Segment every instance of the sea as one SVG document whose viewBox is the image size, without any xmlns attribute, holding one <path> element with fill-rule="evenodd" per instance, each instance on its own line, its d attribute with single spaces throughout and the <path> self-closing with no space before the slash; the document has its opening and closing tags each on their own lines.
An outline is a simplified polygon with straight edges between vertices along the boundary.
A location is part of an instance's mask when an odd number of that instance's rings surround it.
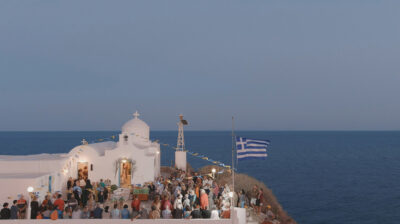
<svg viewBox="0 0 400 224">
<path fill-rule="evenodd" d="M 377 223 L 394 224 L 400 223 L 400 131 L 236 131 L 236 136 L 259 139 L 267 139 L 271 141 L 268 151 L 268 157 L 264 160 L 247 160 L 237 164 L 238 172 L 250 175 L 264 182 L 273 192 L 284 209 L 300 224 L 344 224 L 358 223 L 362 224 Z M 21 155 L 41 153 L 66 153 L 79 144 L 84 137 L 89 143 L 109 138 L 113 135 L 117 135 L 119 131 L 88 131 L 86 132 L 0 132 L 0 154 L 13 155 Z M 231 164 L 232 158 L 232 136 L 230 131 L 185 131 L 185 138 L 186 148 L 191 151 L 200 153 L 226 164 Z M 176 145 L 177 131 L 152 131 L 151 138 L 162 143 L 162 165 L 172 165 L 174 154 L 171 146 Z M 188 162 L 195 168 L 212 164 L 207 161 L 188 155 Z"/>
</svg>

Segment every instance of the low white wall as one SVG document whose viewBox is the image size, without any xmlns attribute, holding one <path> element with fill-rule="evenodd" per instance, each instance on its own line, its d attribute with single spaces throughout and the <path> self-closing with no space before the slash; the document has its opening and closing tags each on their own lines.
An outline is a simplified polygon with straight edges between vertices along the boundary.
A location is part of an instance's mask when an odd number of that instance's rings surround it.
<svg viewBox="0 0 400 224">
<path fill-rule="evenodd" d="M 235 207 L 232 214 L 233 220 L 232 218 L 232 223 L 235 224 L 245 224 L 246 222 L 246 209 L 244 208 L 237 208 Z"/>
<path fill-rule="evenodd" d="M 195 224 L 204 224 L 208 223 L 213 224 L 232 224 L 232 221 L 230 219 L 222 220 L 198 219 L 193 219 L 189 220 L 183 219 L 155 219 L 157 220 L 148 219 L 142 220 L 138 219 L 133 221 L 129 220 L 116 219 L 75 219 L 61 220 L 63 219 L 55 221 L 51 220 L 1 220 L 0 222 L 5 224 L 9 223 L 10 224 L 17 223 L 28 224 L 52 224 L 56 223 L 75 224 L 109 224 L 107 223 L 116 224 L 130 223 L 149 224 L 159 223 L 168 224 L 175 224 L 173 223 L 182 224 L 186 223 Z"/>
<path fill-rule="evenodd" d="M 145 220 L 138 219 L 133 221 L 133 223 L 146 224 L 156 223 L 169 224 L 176 224 L 174 223 L 181 224 L 187 223 L 194 224 L 203 224 L 207 223 L 216 224 L 246 224 L 246 210 L 243 208 L 234 208 L 234 210 L 232 213 L 232 219 L 222 219 L 218 220 L 204 219 L 155 219 L 157 220 L 149 219 L 143 219 Z M 58 223 L 73 224 L 105 224 L 112 223 L 110 224 L 128 223 L 132 223 L 132 220 L 112 219 L 61 219 L 56 221 Z M 5 224 L 9 223 L 10 224 L 16 223 L 27 224 L 52 224 L 56 223 L 52 220 L 0 220 L 1 224 L 5 223 Z"/>
</svg>

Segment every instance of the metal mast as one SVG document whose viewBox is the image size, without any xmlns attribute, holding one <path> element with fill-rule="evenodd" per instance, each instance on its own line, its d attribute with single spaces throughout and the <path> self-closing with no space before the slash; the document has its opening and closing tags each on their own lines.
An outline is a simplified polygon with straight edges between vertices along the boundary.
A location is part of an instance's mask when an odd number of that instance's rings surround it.
<svg viewBox="0 0 400 224">
<path fill-rule="evenodd" d="M 179 151 L 183 151 L 185 150 L 184 133 L 183 126 L 188 124 L 188 122 L 187 121 L 183 119 L 183 115 L 181 113 L 179 116 L 180 119 L 178 123 L 178 134 L 177 145 L 176 150 Z"/>
<path fill-rule="evenodd" d="M 232 185 L 233 183 L 232 189 L 233 187 L 232 192 L 235 192 L 235 177 L 234 158 L 236 145 L 234 144 L 236 143 L 235 141 L 234 124 L 234 118 L 232 115 L 232 168 Z M 232 194 L 231 201 L 231 206 L 234 207 L 233 202 L 233 196 Z"/>
</svg>

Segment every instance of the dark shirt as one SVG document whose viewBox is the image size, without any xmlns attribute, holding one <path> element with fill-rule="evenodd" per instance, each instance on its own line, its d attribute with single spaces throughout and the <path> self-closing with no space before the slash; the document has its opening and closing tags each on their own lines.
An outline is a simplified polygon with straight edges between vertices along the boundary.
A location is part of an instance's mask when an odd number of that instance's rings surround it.
<svg viewBox="0 0 400 224">
<path fill-rule="evenodd" d="M 12 205 L 11 208 L 11 214 L 10 219 L 17 219 L 18 217 L 18 208 L 14 205 Z"/>
<path fill-rule="evenodd" d="M 39 203 L 36 201 L 31 201 L 31 219 L 36 219 L 39 209 Z"/>
<path fill-rule="evenodd" d="M 202 210 L 202 217 L 206 219 L 209 219 L 211 216 L 211 212 L 208 210 Z"/>
<path fill-rule="evenodd" d="M 93 215 L 95 219 L 102 219 L 102 215 L 103 209 L 102 209 L 98 207 L 94 209 L 96 210 L 93 211 Z"/>
<path fill-rule="evenodd" d="M 69 191 L 70 187 L 71 189 L 73 185 L 73 181 L 72 180 L 68 180 L 67 184 L 67 188 Z"/>
<path fill-rule="evenodd" d="M 11 215 L 11 210 L 8 208 L 3 208 L 0 212 L 1 219 L 10 219 Z"/>
<path fill-rule="evenodd" d="M 193 219 L 202 218 L 202 214 L 200 210 L 198 209 L 196 209 L 192 211 L 191 214 L 191 215 Z"/>
<path fill-rule="evenodd" d="M 98 201 L 99 203 L 103 203 L 104 201 L 104 194 L 99 193 L 98 196 Z"/>
</svg>

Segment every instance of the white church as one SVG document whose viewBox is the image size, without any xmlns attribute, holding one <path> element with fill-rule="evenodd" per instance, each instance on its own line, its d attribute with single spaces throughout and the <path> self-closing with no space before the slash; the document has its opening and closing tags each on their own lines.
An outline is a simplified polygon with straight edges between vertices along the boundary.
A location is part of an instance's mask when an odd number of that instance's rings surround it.
<svg viewBox="0 0 400 224">
<path fill-rule="evenodd" d="M 122 127 L 118 142 L 111 141 L 89 144 L 85 142 L 81 145 L 75 147 L 69 153 L 63 154 L 43 154 L 20 156 L 12 156 L 4 155 L 0 156 L 0 202 L 8 201 L 15 199 L 21 194 L 28 195 L 27 188 L 39 195 L 40 201 L 49 192 L 64 192 L 69 176 L 75 179 L 80 178 L 86 178 L 97 182 L 101 179 L 110 179 L 111 183 L 123 188 L 132 185 L 140 185 L 145 183 L 154 181 L 160 174 L 160 144 L 149 139 L 150 135 L 150 129 L 148 125 L 139 118 L 139 113 L 135 112 L 134 118 L 125 123 Z"/>
</svg>

